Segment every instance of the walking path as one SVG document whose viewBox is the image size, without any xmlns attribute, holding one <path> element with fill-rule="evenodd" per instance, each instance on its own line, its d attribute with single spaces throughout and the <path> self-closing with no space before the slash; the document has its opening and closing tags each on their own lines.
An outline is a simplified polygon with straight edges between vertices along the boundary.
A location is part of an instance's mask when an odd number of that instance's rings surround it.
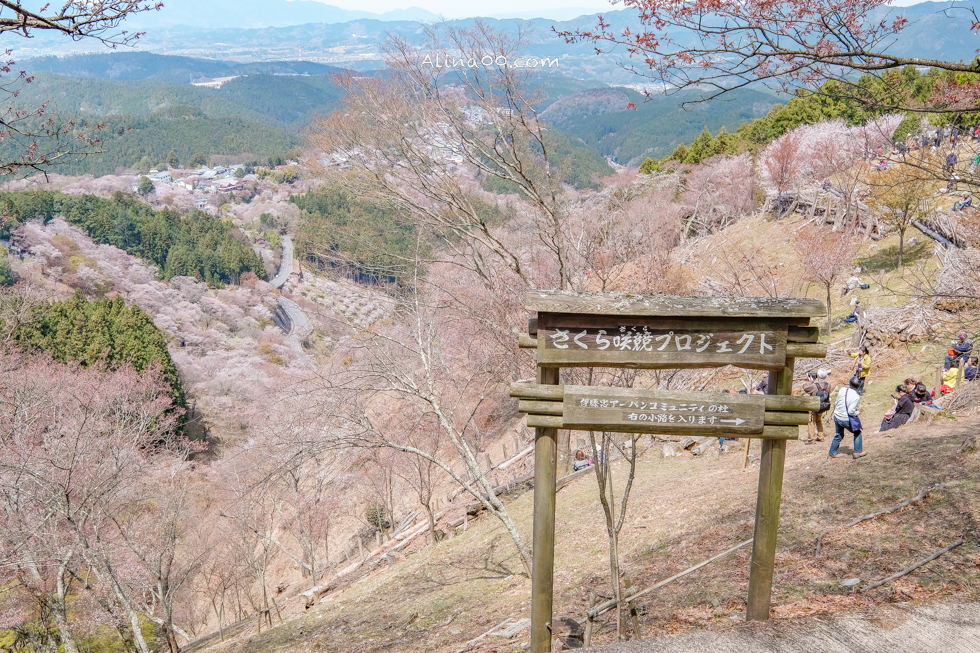
<svg viewBox="0 0 980 653">
<path fill-rule="evenodd" d="M 880 653 L 974 653 L 980 650 L 980 604 L 935 604 L 917 606 L 907 603 L 886 604 L 866 612 L 855 613 L 829 618 L 807 618 L 792 620 L 774 620 L 764 624 L 746 624 L 734 630 L 716 633 L 704 632 L 620 643 L 593 648 L 598 653 Z"/>
</svg>

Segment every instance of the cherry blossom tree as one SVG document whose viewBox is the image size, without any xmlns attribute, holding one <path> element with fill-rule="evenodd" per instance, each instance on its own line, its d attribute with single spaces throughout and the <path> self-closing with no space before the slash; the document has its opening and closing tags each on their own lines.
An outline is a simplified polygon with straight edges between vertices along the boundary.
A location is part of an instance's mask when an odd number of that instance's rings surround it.
<svg viewBox="0 0 980 653">
<path fill-rule="evenodd" d="M 666 94 L 690 90 L 696 91 L 695 101 L 706 101 L 759 82 L 787 91 L 802 87 L 816 89 L 832 80 L 833 91 L 868 105 L 898 110 L 947 111 L 949 106 L 939 103 L 922 105 L 892 84 L 884 83 L 873 93 L 867 84 L 856 83 L 854 73 L 873 75 L 887 80 L 906 66 L 927 67 L 955 73 L 980 73 L 980 62 L 901 56 L 889 48 L 910 24 L 900 8 L 892 8 L 887 0 L 792 0 L 776 4 L 762 0 L 726 2 L 659 0 L 625 0 L 623 5 L 636 12 L 639 24 L 633 19 L 616 26 L 601 16 L 595 28 L 560 32 L 568 41 L 594 43 L 599 54 L 620 47 L 635 63 L 628 65 L 628 70 L 657 82 Z M 964 37 L 980 23 L 973 7 L 937 6 L 936 13 L 961 12 L 962 20 L 953 29 L 962 29 Z M 977 111 L 980 106 L 966 93 L 958 93 L 961 111 Z"/>
<path fill-rule="evenodd" d="M 44 531 L 57 532 L 63 544 L 29 549 L 24 541 L 14 550 L 25 556 L 51 555 L 56 549 L 62 552 L 44 561 L 56 560 L 55 595 L 47 603 L 53 610 L 62 646 L 73 651 L 70 621 L 62 607 L 67 591 L 67 573 L 83 588 L 99 595 L 110 616 L 125 615 L 129 636 L 138 653 L 151 653 L 141 631 L 141 610 L 134 595 L 147 579 L 120 541 L 113 517 L 146 504 L 132 493 L 157 460 L 179 455 L 188 448 L 176 435 L 177 414 L 156 369 L 140 376 L 127 366 L 113 372 L 55 363 L 42 356 L 26 356 L 0 349 L 0 475 L 0 492 L 5 498 L 6 520 L 11 520 L 11 506 L 24 507 L 49 522 Z M 84 564 L 94 578 L 90 583 L 73 571 Z M 27 570 L 35 562 L 21 556 L 21 563 Z M 22 512 L 17 517 L 22 520 L 29 513 Z"/>
<path fill-rule="evenodd" d="M 827 309 L 827 334 L 832 331 L 831 288 L 834 282 L 847 272 L 851 268 L 859 246 L 851 234 L 843 230 L 829 231 L 825 228 L 811 226 L 800 229 L 794 236 L 793 245 L 804 271 L 804 275 L 807 280 L 819 282 L 825 286 Z"/>
</svg>

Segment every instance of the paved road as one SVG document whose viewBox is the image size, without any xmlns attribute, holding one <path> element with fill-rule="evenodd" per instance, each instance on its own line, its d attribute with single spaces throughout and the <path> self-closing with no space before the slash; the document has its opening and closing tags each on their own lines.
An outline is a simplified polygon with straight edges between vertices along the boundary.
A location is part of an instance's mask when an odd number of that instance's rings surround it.
<svg viewBox="0 0 980 653">
<path fill-rule="evenodd" d="M 291 328 L 287 335 L 287 340 L 291 348 L 300 354 L 301 358 L 308 367 L 315 368 L 313 361 L 302 348 L 302 341 L 308 337 L 312 333 L 313 328 L 308 318 L 296 302 L 281 296 L 278 299 L 279 305 L 288 316 L 291 323 Z"/>
<path fill-rule="evenodd" d="M 292 328 L 287 335 L 294 335 L 301 339 L 309 336 L 312 331 L 312 326 L 309 320 L 297 303 L 281 296 L 277 298 L 279 304 L 289 317 L 292 324 Z"/>
<path fill-rule="evenodd" d="M 774 620 L 766 624 L 746 624 L 732 631 L 716 633 L 705 632 L 656 638 L 597 647 L 593 649 L 597 653 L 975 653 L 980 650 L 980 604 L 935 604 L 914 607 L 910 604 L 897 603 L 882 606 L 863 612 L 824 618 L 812 618 L 789 621 Z"/>
<path fill-rule="evenodd" d="M 282 237 L 283 247 L 283 252 L 281 265 L 278 273 L 271 283 L 274 288 L 281 288 L 288 279 L 292 271 L 293 259 L 293 246 L 290 235 L 286 235 Z"/>
</svg>

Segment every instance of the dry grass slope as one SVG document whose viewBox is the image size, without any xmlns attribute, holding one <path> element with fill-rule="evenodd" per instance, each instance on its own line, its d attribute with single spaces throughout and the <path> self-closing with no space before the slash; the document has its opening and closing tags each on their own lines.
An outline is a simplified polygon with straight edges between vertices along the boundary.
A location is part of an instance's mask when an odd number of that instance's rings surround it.
<svg viewBox="0 0 980 653">
<path fill-rule="evenodd" d="M 774 617 L 779 620 L 865 609 L 892 601 L 977 601 L 980 555 L 975 538 L 980 501 L 976 500 L 980 455 L 960 449 L 965 438 L 974 432 L 979 420 L 972 418 L 938 424 L 905 427 L 889 438 L 876 434 L 867 438 L 868 457 L 859 461 L 827 459 L 824 447 L 792 442 L 787 463 L 774 596 Z M 260 653 L 276 651 L 459 651 L 467 642 L 508 617 L 528 617 L 529 583 L 501 529 L 489 520 L 480 520 L 459 537 L 426 548 L 341 593 L 305 614 L 295 600 L 289 603 L 285 624 L 256 635 L 253 624 L 243 634 L 209 650 Z M 643 588 L 751 536 L 757 478 L 754 464 L 742 472 L 738 455 L 706 459 L 662 459 L 655 448 L 643 453 L 621 543 L 627 573 Z M 741 623 L 748 578 L 748 548 L 673 584 L 641 603 L 644 636 L 732 629 Z M 606 594 L 606 548 L 592 475 L 574 482 L 558 494 L 556 614 L 582 618 L 589 587 Z M 865 585 L 899 570 L 962 536 L 971 541 L 909 576 L 865 595 L 840 586 L 846 578 L 860 578 Z M 940 484 L 927 499 L 895 513 L 826 536 L 820 558 L 814 558 L 815 538 L 823 530 L 907 499 L 936 482 Z M 530 525 L 530 494 L 512 501 L 513 514 L 526 531 Z M 512 641 L 490 640 L 479 651 L 519 651 L 523 643 L 520 635 Z M 609 627 L 600 631 L 599 642 L 610 642 Z"/>
</svg>

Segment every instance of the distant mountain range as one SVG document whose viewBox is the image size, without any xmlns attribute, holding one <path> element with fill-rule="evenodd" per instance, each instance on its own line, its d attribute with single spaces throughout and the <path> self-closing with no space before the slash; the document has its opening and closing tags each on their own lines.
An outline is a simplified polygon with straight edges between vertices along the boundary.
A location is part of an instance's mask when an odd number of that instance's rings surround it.
<svg viewBox="0 0 980 653">
<path fill-rule="evenodd" d="M 386 21 L 431 21 L 439 19 L 438 14 L 416 7 L 391 11 L 379 14 L 367 11 L 348 10 L 313 0 L 206 0 L 166 0 L 161 10 L 140 13 L 127 20 L 126 24 L 142 29 L 156 29 L 164 27 L 185 26 L 201 29 L 220 29 L 237 28 L 256 29 L 314 23 L 340 23 L 363 19 L 372 19 Z"/>
<path fill-rule="evenodd" d="M 382 66 L 381 45 L 390 34 L 418 40 L 420 27 L 418 20 L 401 20 L 397 11 L 381 15 L 339 9 L 310 0 L 209 0 L 166 0 L 166 10 L 137 15 L 125 26 L 148 30 L 137 49 L 167 55 L 249 62 L 299 60 L 368 71 Z M 888 45 L 890 52 L 901 55 L 952 60 L 972 60 L 980 41 L 971 31 L 970 9 L 980 10 L 980 0 L 952 3 L 927 2 L 907 7 L 880 7 L 867 17 L 873 22 L 900 15 L 910 21 L 903 32 Z M 514 32 L 520 27 L 526 29 L 527 55 L 561 58 L 558 70 L 548 69 L 545 74 L 562 73 L 579 79 L 616 85 L 640 85 L 646 80 L 623 70 L 622 65 L 629 60 L 621 51 L 597 57 L 592 43 L 569 44 L 555 32 L 594 29 L 597 20 L 594 14 L 563 20 L 480 19 L 495 28 Z M 57 35 L 39 34 L 33 39 L 7 39 L 17 61 L 40 55 L 65 55 L 106 51 L 96 42 L 70 42 Z M 634 10 L 607 11 L 602 15 L 614 33 L 638 26 Z M 448 21 L 454 27 L 472 27 L 477 18 Z M 692 33 L 679 32 L 671 36 L 680 41 L 695 39 Z M 416 18 L 434 20 L 434 14 L 425 11 Z"/>
</svg>

